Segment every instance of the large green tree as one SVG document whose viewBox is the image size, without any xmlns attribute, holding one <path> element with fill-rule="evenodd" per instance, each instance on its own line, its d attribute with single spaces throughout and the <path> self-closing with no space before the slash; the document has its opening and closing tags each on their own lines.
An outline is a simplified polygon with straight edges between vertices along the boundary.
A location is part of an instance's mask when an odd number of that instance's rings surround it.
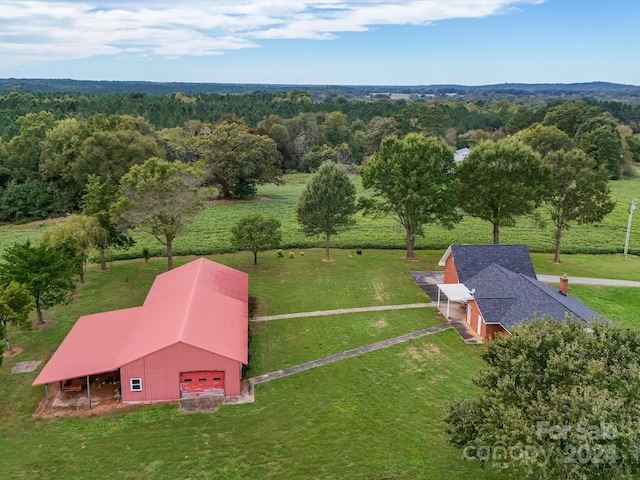
<svg viewBox="0 0 640 480">
<path fill-rule="evenodd" d="M 474 460 L 507 470 L 514 478 L 571 480 L 636 478 L 640 471 L 640 432 L 638 428 L 640 384 L 640 333 L 604 322 L 582 323 L 568 318 L 562 322 L 551 320 L 539 320 L 522 324 L 512 330 L 511 335 L 500 335 L 488 344 L 482 355 L 486 365 L 474 382 L 480 389 L 480 396 L 450 402 L 445 418 L 450 442 L 463 450 L 463 459 Z"/>
<path fill-rule="evenodd" d="M 320 166 L 316 173 L 306 185 L 298 200 L 296 211 L 296 217 L 306 235 L 325 235 L 325 261 L 330 261 L 330 241 L 331 237 L 352 226 L 355 222 L 353 217 L 356 211 L 355 199 L 356 191 L 344 168 L 332 162 L 326 162 Z"/>
<path fill-rule="evenodd" d="M 550 153 L 544 157 L 543 162 L 549 173 L 546 185 L 547 192 L 544 202 L 544 206 L 554 226 L 555 252 L 554 259 L 555 263 L 560 263 L 560 251 L 562 232 L 568 230 L 572 223 L 583 224 L 589 224 L 599 222 L 612 211 L 615 205 L 611 198 L 608 182 L 609 173 L 604 166 L 598 167 L 593 159 L 581 150 L 574 149 L 569 151 L 562 150 Z"/>
<path fill-rule="evenodd" d="M 65 240 L 69 238 L 73 239 L 81 260 L 81 264 L 79 270 L 80 282 L 84 284 L 84 275 L 86 268 L 86 264 L 91 250 L 102 245 L 107 241 L 108 233 L 98 222 L 97 218 L 85 215 L 71 215 L 44 231 L 42 239 L 43 241 L 54 244 Z"/>
<path fill-rule="evenodd" d="M 563 150 L 571 150 L 574 146 L 572 139 L 566 133 L 554 126 L 545 126 L 540 124 L 536 124 L 518 133 L 518 137 L 520 141 L 529 146 L 536 152 L 542 156 L 554 151 Z"/>
<path fill-rule="evenodd" d="M 539 156 L 532 149 L 513 138 L 507 138 L 494 142 L 483 142 L 472 149 L 470 154 L 458 167 L 458 177 L 461 187 L 459 205 L 467 214 L 490 222 L 493 226 L 493 244 L 500 244 L 500 227 L 514 225 L 517 217 L 530 214 L 539 206 L 543 198 L 546 179 L 546 173 Z"/>
<path fill-rule="evenodd" d="M 2 328 L 1 333 L 4 338 L 8 351 L 13 354 L 12 344 L 9 337 L 8 328 L 9 325 L 24 328 L 28 326 L 28 320 L 29 314 L 33 306 L 33 299 L 28 289 L 25 285 L 12 281 L 7 285 L 0 287 L 0 324 Z M 0 347 L 0 364 L 1 366 L 2 350 Z"/>
<path fill-rule="evenodd" d="M 61 245 L 44 243 L 33 245 L 29 240 L 24 243 L 16 243 L 7 249 L 2 256 L 3 261 L 0 265 L 0 283 L 8 284 L 12 281 L 25 285 L 33 297 L 37 315 L 37 321 L 39 325 L 44 324 L 42 310 L 70 300 L 70 294 L 75 288 L 73 277 L 77 271 L 75 261 Z"/>
<path fill-rule="evenodd" d="M 247 126 L 239 123 L 222 122 L 214 127 L 206 124 L 201 128 L 197 135 L 190 139 L 189 144 L 198 158 L 198 164 L 205 174 L 207 183 L 218 187 L 223 198 L 242 198 L 255 193 L 255 187 L 261 184 L 278 182 L 282 173 L 278 168 L 280 155 L 274 140 L 266 135 L 260 135 L 252 133 Z"/>
<path fill-rule="evenodd" d="M 461 218 L 456 207 L 458 191 L 455 175 L 455 165 L 452 151 L 442 140 L 417 134 L 409 134 L 401 139 L 387 137 L 382 141 L 379 151 L 365 163 L 361 170 L 362 183 L 364 187 L 373 191 L 374 197 L 360 199 L 360 203 L 366 213 L 389 215 L 396 219 L 404 228 L 406 236 L 406 256 L 410 259 L 415 257 L 414 244 L 416 235 L 422 235 L 424 225 L 438 223 L 446 227 L 450 227 Z"/>
<path fill-rule="evenodd" d="M 595 105 L 589 105 L 583 100 L 577 100 L 559 104 L 550 109 L 545 115 L 542 124 L 549 126 L 555 126 L 566 133 L 573 138 L 581 125 L 590 118 L 600 115 L 603 109 Z"/>
<path fill-rule="evenodd" d="M 151 234 L 167 248 L 168 271 L 173 268 L 173 242 L 176 238 L 202 209 L 203 205 L 196 187 L 202 182 L 201 172 L 191 166 L 177 162 L 168 162 L 159 158 L 152 158 L 140 165 L 136 165 L 122 177 L 120 184 L 120 199 L 114 207 L 125 225 L 138 228 Z"/>
<path fill-rule="evenodd" d="M 279 247 L 281 240 L 280 221 L 273 217 L 268 217 L 260 213 L 251 213 L 239 219 L 232 229 L 232 242 L 235 247 L 241 250 L 248 250 L 252 252 L 254 257 L 254 265 L 257 265 L 257 256 L 258 252 Z"/>
<path fill-rule="evenodd" d="M 397 121 L 393 118 L 376 116 L 372 118 L 367 127 L 365 138 L 365 142 L 364 153 L 365 157 L 369 157 L 377 152 L 383 139 L 386 137 L 391 136 L 396 137 L 398 133 Z"/>
<path fill-rule="evenodd" d="M 624 156 L 622 136 L 618 130 L 618 123 L 610 114 L 606 113 L 586 120 L 579 128 L 575 136 L 575 141 L 577 146 L 593 157 L 598 166 L 604 166 L 609 172 L 611 179 L 620 179 L 624 174 L 626 169 Z"/>
<path fill-rule="evenodd" d="M 97 175 L 90 175 L 87 180 L 82 210 L 83 215 L 94 218 L 104 233 L 95 236 L 95 242 L 94 246 L 98 249 L 100 256 L 101 269 L 106 271 L 106 252 L 109 247 L 123 247 L 132 245 L 133 241 L 118 220 L 117 216 L 114 211 L 114 206 L 119 198 L 119 191 L 118 186 L 109 176 L 105 181 L 101 181 Z"/>
</svg>

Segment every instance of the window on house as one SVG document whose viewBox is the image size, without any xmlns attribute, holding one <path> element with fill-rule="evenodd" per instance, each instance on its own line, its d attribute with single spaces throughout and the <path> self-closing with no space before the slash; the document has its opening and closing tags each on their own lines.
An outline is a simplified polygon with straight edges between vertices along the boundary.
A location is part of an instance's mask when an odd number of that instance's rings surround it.
<svg viewBox="0 0 640 480">
<path fill-rule="evenodd" d="M 130 381 L 130 390 L 133 391 L 142 391 L 142 379 L 140 378 L 131 378 Z"/>
</svg>

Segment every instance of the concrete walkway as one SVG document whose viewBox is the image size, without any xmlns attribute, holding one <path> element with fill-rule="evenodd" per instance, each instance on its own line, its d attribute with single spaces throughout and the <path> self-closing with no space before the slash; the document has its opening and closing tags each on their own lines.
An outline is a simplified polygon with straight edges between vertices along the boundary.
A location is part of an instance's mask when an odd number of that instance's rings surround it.
<svg viewBox="0 0 640 480">
<path fill-rule="evenodd" d="M 622 287 L 629 287 L 640 288 L 640 282 L 636 281 L 622 280 L 613 279 L 593 278 L 568 276 L 569 280 L 569 285 L 575 284 L 607 286 Z M 556 284 L 559 283 L 559 276 L 555 275 L 542 275 L 538 274 L 537 278 L 540 282 L 547 283 L 552 283 Z"/>
<path fill-rule="evenodd" d="M 294 313 L 269 316 L 260 316 L 252 318 L 251 321 L 258 322 L 284 319 L 308 317 L 312 317 L 332 315 L 351 313 L 357 313 L 375 311 L 395 310 L 432 307 L 436 307 L 435 303 L 418 303 L 414 304 L 407 304 L 383 306 L 361 307 L 330 310 Z"/>
<path fill-rule="evenodd" d="M 414 339 L 419 338 L 445 330 L 453 326 L 449 324 L 442 324 L 422 330 L 385 340 L 372 344 L 356 348 L 308 362 L 277 371 L 250 378 L 248 382 L 252 385 L 264 383 L 279 378 L 317 367 L 362 354 Z"/>
</svg>

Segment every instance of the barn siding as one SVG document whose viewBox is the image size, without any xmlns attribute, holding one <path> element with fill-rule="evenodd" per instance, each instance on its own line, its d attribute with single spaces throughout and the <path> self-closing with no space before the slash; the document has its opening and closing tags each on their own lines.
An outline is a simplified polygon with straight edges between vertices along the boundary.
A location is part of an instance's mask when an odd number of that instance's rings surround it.
<svg viewBox="0 0 640 480">
<path fill-rule="evenodd" d="M 448 257 L 445 262 L 444 275 L 444 283 L 447 284 L 454 283 L 458 283 L 458 277 L 452 252 Z"/>
<path fill-rule="evenodd" d="M 240 394 L 241 364 L 234 360 L 182 343 L 178 343 L 174 345 L 148 355 L 121 367 L 120 372 L 122 388 L 122 402 L 145 402 L 178 400 L 180 396 L 179 380 L 181 372 L 213 370 L 225 372 L 225 396 L 235 396 Z M 142 378 L 142 392 L 131 392 L 129 384 L 131 378 Z"/>
</svg>

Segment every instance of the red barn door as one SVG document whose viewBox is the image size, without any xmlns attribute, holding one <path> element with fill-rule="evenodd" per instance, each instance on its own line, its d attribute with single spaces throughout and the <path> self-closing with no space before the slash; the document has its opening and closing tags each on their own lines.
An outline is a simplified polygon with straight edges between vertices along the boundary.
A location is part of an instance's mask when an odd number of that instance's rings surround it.
<svg viewBox="0 0 640 480">
<path fill-rule="evenodd" d="M 184 372 L 180 374 L 180 389 L 182 398 L 217 395 L 224 395 L 224 371 L 198 371 L 196 372 Z"/>
</svg>

